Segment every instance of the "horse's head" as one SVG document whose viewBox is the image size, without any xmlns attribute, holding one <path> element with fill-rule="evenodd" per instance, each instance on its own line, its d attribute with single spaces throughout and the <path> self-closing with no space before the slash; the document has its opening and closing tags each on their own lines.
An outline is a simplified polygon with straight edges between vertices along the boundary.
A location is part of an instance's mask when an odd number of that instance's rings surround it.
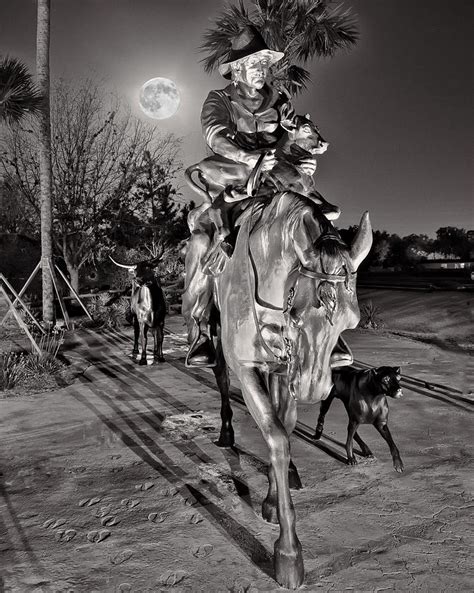
<svg viewBox="0 0 474 593">
<path fill-rule="evenodd" d="M 320 235 L 313 244 L 294 242 L 300 265 L 289 275 L 287 287 L 288 300 L 287 307 L 287 352 L 289 359 L 289 388 L 293 396 L 301 402 L 319 401 L 328 395 L 332 385 L 331 368 L 351 364 L 352 360 L 350 353 L 344 354 L 336 351 L 336 346 L 342 331 L 356 327 L 360 317 L 355 284 L 356 272 L 359 265 L 369 252 L 372 242 L 372 233 L 368 213 L 364 213 L 358 232 L 351 247 L 344 244 L 334 229 Z"/>
</svg>

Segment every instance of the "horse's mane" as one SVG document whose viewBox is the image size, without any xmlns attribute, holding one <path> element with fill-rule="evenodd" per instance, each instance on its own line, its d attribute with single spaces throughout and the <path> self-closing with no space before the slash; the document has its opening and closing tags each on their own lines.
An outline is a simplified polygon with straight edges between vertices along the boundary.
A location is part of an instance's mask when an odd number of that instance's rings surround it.
<svg viewBox="0 0 474 593">
<path fill-rule="evenodd" d="M 284 193 L 265 206 L 258 226 L 262 227 L 262 233 L 267 241 L 271 223 L 279 217 L 283 217 L 283 234 L 282 238 L 285 243 L 285 248 L 289 248 L 292 235 L 291 231 L 295 225 L 301 224 L 303 216 L 311 214 L 320 230 L 313 243 L 319 254 L 321 266 L 321 271 L 330 274 L 336 273 L 346 261 L 348 248 L 331 222 L 326 218 L 317 204 L 304 196 L 297 196 L 293 194 L 291 199 L 285 199 Z"/>
</svg>

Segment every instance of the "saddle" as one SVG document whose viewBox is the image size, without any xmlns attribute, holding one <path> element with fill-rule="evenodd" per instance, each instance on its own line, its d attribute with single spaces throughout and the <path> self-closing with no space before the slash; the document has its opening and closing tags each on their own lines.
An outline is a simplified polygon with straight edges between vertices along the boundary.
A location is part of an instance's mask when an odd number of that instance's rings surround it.
<svg viewBox="0 0 474 593">
<path fill-rule="evenodd" d="M 236 215 L 232 225 L 233 229 L 231 234 L 223 243 L 219 239 L 214 231 L 211 241 L 211 246 L 208 253 L 204 257 L 201 263 L 204 274 L 216 277 L 220 275 L 224 270 L 227 262 L 231 259 L 237 239 L 242 227 L 247 226 L 244 224 L 250 217 L 255 217 L 255 223 L 260 220 L 265 208 L 269 203 L 268 199 L 261 199 L 257 197 L 248 199 L 246 204 L 240 203 L 240 208 Z"/>
</svg>

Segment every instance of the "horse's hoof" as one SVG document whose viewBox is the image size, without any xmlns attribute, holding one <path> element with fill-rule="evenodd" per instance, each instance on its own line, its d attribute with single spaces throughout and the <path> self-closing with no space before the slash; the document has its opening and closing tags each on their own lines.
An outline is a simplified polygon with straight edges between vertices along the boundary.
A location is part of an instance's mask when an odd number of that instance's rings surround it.
<svg viewBox="0 0 474 593">
<path fill-rule="evenodd" d="M 154 356 L 154 360 L 158 362 L 165 362 L 165 358 L 162 356 Z"/>
<path fill-rule="evenodd" d="M 304 567 L 301 544 L 297 539 L 294 551 L 284 551 L 280 545 L 280 539 L 275 542 L 274 553 L 275 580 L 283 587 L 289 589 L 295 589 L 301 586 L 304 581 Z"/>
<path fill-rule="evenodd" d="M 313 436 L 313 437 L 315 440 L 319 440 L 321 437 L 323 432 L 323 428 L 320 428 L 318 427 L 315 432 Z"/>
<path fill-rule="evenodd" d="M 139 363 L 137 363 L 141 366 L 146 366 L 147 364 L 147 359 L 140 359 Z"/>
<path fill-rule="evenodd" d="M 220 434 L 219 439 L 213 443 L 217 446 L 224 448 L 229 448 L 234 446 L 235 442 L 233 430 L 228 432 L 226 431 L 221 431 Z"/>
<path fill-rule="evenodd" d="M 279 524 L 276 502 L 271 499 L 265 499 L 262 504 L 262 518 L 266 521 L 273 524 Z"/>
<path fill-rule="evenodd" d="M 293 490 L 299 490 L 303 488 L 303 486 L 297 470 L 296 468 L 290 468 L 288 472 L 289 488 Z"/>
<path fill-rule="evenodd" d="M 355 457 L 353 455 L 352 457 L 348 457 L 347 461 L 348 465 L 354 466 L 358 464 L 358 463 Z"/>
</svg>

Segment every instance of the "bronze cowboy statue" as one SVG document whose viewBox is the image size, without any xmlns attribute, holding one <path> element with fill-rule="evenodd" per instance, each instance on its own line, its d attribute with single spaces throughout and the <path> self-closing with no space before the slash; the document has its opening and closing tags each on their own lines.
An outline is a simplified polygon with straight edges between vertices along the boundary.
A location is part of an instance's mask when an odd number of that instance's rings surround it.
<svg viewBox="0 0 474 593">
<path fill-rule="evenodd" d="M 316 168 L 315 154 L 324 152 L 327 146 L 308 116 L 296 116 L 287 95 L 275 89 L 267 80 L 269 69 L 284 54 L 269 49 L 255 28 L 249 27 L 235 37 L 227 62 L 220 66 L 220 73 L 233 81 L 224 90 L 210 92 L 202 110 L 202 122 L 206 143 L 215 154 L 192 168 L 199 174 L 205 201 L 191 216 L 192 233 L 186 251 L 186 285 L 183 297 L 183 314 L 187 323 L 190 348 L 186 360 L 187 366 L 212 366 L 221 394 L 221 429 L 218 445 L 231 446 L 235 443 L 230 402 L 228 368 L 232 369 L 240 383 L 245 404 L 260 430 L 269 450 L 268 492 L 262 504 L 262 518 L 281 527 L 274 548 L 275 578 L 281 586 L 295 589 L 304 582 L 302 547 L 296 533 L 295 513 L 289 488 L 302 487 L 297 469 L 291 458 L 289 440 L 296 423 L 298 403 L 312 403 L 327 399 L 332 387 L 331 369 L 352 363 L 352 356 L 340 338 L 342 332 L 356 326 L 360 317 L 355 287 L 357 268 L 371 249 L 372 235 L 368 212 L 363 215 L 351 247 L 344 243 L 330 221 L 339 216 L 339 209 L 325 201 L 310 182 Z M 210 317 L 217 309 L 221 319 L 215 347 L 210 331 Z"/>
<path fill-rule="evenodd" d="M 285 149 L 289 152 L 288 137 L 296 132 L 295 113 L 288 95 L 275 89 L 267 80 L 270 67 L 283 57 L 283 53 L 269 49 L 256 29 L 248 26 L 235 38 L 227 61 L 219 66 L 219 72 L 233 82 L 221 90 L 211 91 L 203 105 L 201 119 L 204 137 L 214 155 L 189 168 L 186 173 L 190 185 L 204 199 L 203 204 L 190 213 L 189 221 L 192 234 L 188 249 L 192 254 L 186 270 L 186 289 L 183 306 L 188 313 L 188 338 L 191 346 L 186 359 L 187 366 L 215 366 L 215 350 L 209 335 L 209 319 L 212 306 L 212 277 L 202 273 L 204 264 L 212 258 L 212 247 L 220 245 L 225 254 L 231 255 L 232 247 L 228 244 L 230 219 L 235 218 L 252 203 L 263 203 L 272 198 L 277 190 L 292 189 L 291 178 L 311 180 L 316 168 L 315 154 L 323 154 L 328 145 L 306 115 L 304 124 L 311 129 L 306 133 L 313 136 L 313 142 L 308 151 L 308 139 L 302 138 L 303 146 L 306 139 L 306 147 L 291 155 L 292 174 L 288 175 L 288 160 Z M 326 202 L 318 192 L 313 191 L 313 199 L 326 207 L 324 212 L 329 219 L 338 218 L 339 208 Z M 192 179 L 193 172 L 197 173 L 204 188 L 200 188 Z M 303 138 L 305 132 L 299 126 L 298 131 Z M 289 181 L 282 183 L 282 176 Z M 262 174 L 262 183 L 257 177 Z"/>
</svg>

